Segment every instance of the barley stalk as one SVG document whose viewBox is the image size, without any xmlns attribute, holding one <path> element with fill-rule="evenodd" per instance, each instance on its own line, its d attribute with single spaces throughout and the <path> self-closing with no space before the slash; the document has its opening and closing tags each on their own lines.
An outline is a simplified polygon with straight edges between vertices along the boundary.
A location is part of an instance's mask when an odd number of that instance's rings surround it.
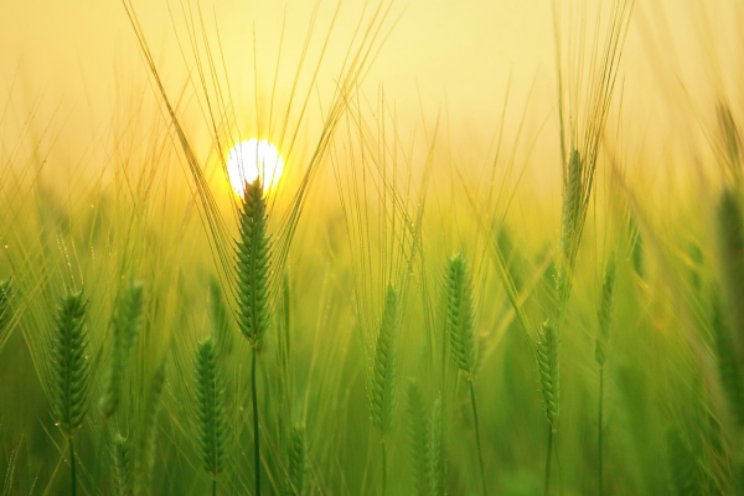
<svg viewBox="0 0 744 496">
<path fill-rule="evenodd" d="M 537 350 L 536 354 L 541 387 L 545 408 L 545 412 L 548 423 L 548 436 L 544 490 L 547 495 L 549 490 L 553 437 L 557 431 L 559 410 L 559 347 L 558 336 L 555 328 L 549 321 L 545 321 L 538 330 Z"/>
<path fill-rule="evenodd" d="M 224 389 L 218 368 L 217 353 L 211 339 L 209 338 L 200 344 L 197 350 L 195 363 L 196 395 L 196 412 L 199 436 L 199 445 L 205 470 L 212 476 L 212 494 L 215 495 L 217 491 L 217 478 L 223 467 L 225 443 L 228 432 L 224 409 Z"/>
<path fill-rule="evenodd" d="M 468 271 L 462 254 L 458 253 L 448 261 L 446 281 L 447 305 L 447 323 L 449 339 L 453 357 L 458 367 L 465 375 L 469 389 L 474 426 L 476 446 L 483 494 L 487 494 L 487 486 L 484 462 L 480 436 L 480 429 L 474 385 L 474 375 L 476 364 L 476 341 L 473 325 L 472 292 Z"/>
<path fill-rule="evenodd" d="M 423 496 L 429 494 L 429 462 L 428 458 L 430 453 L 428 434 L 428 429 L 424 407 L 420 389 L 418 385 L 414 380 L 409 383 L 407 403 L 408 417 L 408 434 L 410 446 L 410 456 L 415 485 L 416 493 Z"/>
<path fill-rule="evenodd" d="M 145 399 L 141 428 L 141 432 L 139 437 L 135 461 L 135 478 L 136 495 L 147 493 L 150 488 L 155 461 L 157 436 L 157 421 L 162 405 L 162 396 L 166 379 L 166 362 L 162 362 L 152 377 Z"/>
<path fill-rule="evenodd" d="M 75 459 L 74 438 L 75 433 L 81 426 L 86 416 L 89 384 L 89 366 L 87 354 L 88 340 L 85 319 L 87 303 L 81 291 L 69 294 L 61 300 L 57 313 L 56 332 L 53 339 L 51 355 L 52 385 L 52 409 L 56 424 L 66 436 L 68 444 L 71 480 L 71 494 L 74 496 L 77 492 L 76 463 Z"/>
<path fill-rule="evenodd" d="M 305 475 L 307 467 L 305 437 L 305 429 L 303 424 L 297 424 L 292 427 L 290 437 L 289 464 L 289 478 L 291 493 L 295 496 L 301 496 L 306 493 L 305 484 Z"/>
<path fill-rule="evenodd" d="M 114 480 L 118 496 L 133 496 L 134 490 L 132 483 L 132 478 L 131 469 L 132 464 L 131 455 L 129 444 L 127 439 L 117 432 L 114 437 L 113 442 L 113 447 L 112 452 L 114 464 Z"/>
<path fill-rule="evenodd" d="M 395 342 L 398 314 L 398 298 L 396 290 L 389 285 L 385 294 L 379 330 L 376 343 L 371 383 L 370 404 L 372 421 L 380 436 L 382 464 L 382 493 L 386 495 L 387 485 L 387 436 L 392 428 L 395 397 L 395 377 L 396 357 Z"/>
<path fill-rule="evenodd" d="M 105 389 L 100 401 L 100 409 L 105 418 L 112 416 L 115 412 L 120 402 L 122 384 L 131 351 L 138 337 L 143 304 L 143 287 L 141 283 L 134 283 L 127 286 L 121 293 L 117 299 L 111 325 L 113 330 L 114 341 L 105 382 Z"/>
<path fill-rule="evenodd" d="M 595 349 L 595 359 L 599 366 L 599 387 L 598 410 L 598 495 L 603 495 L 603 432 L 604 366 L 606 358 L 606 349 L 609 338 L 611 324 L 615 276 L 615 264 L 614 257 L 611 256 L 606 264 L 598 313 L 598 330 Z"/>
<path fill-rule="evenodd" d="M 238 306 L 237 319 L 240 330 L 247 339 L 252 349 L 251 380 L 251 393 L 253 409 L 254 468 L 254 488 L 256 496 L 261 495 L 261 468 L 258 395 L 257 390 L 257 362 L 263 339 L 269 324 L 269 290 L 268 286 L 270 266 L 269 257 L 269 241 L 266 225 L 266 204 L 260 179 L 257 178 L 252 184 L 246 184 L 239 221 L 240 239 L 238 240 L 236 254 L 237 258 L 236 271 Z"/>
</svg>

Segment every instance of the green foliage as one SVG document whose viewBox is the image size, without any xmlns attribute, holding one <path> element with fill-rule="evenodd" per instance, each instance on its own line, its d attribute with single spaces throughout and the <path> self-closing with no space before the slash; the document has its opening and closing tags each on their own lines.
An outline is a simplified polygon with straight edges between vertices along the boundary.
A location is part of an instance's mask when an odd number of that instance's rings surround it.
<svg viewBox="0 0 744 496">
<path fill-rule="evenodd" d="M 87 303 L 81 291 L 69 294 L 63 298 L 57 310 L 56 329 L 52 342 L 51 359 L 51 369 L 52 411 L 55 422 L 66 435 L 70 436 L 82 425 L 88 409 L 89 374 L 88 351 L 88 339 L 85 322 Z"/>
<path fill-rule="evenodd" d="M 222 293 L 222 289 L 217 279 L 211 278 L 209 285 L 210 305 L 212 324 L 214 327 L 214 333 L 215 345 L 219 355 L 226 356 L 231 353 L 233 346 L 233 338 L 230 325 L 228 310 Z"/>
<path fill-rule="evenodd" d="M 126 369 L 131 351 L 137 339 L 140 330 L 143 305 L 143 284 L 137 281 L 124 287 L 117 298 L 112 319 L 111 326 L 113 333 L 113 341 L 107 374 L 104 385 L 104 392 L 100 402 L 100 409 L 105 418 L 114 414 L 121 400 L 121 391 Z"/>
<path fill-rule="evenodd" d="M 563 193 L 561 246 L 567 270 L 573 266 L 573 262 L 578 243 L 580 225 L 581 219 L 580 220 L 583 187 L 582 184 L 583 164 L 581 156 L 578 150 L 574 149 L 571 153 L 568 164 L 567 174 L 565 179 Z"/>
<path fill-rule="evenodd" d="M 446 494 L 447 466 L 445 458 L 445 452 L 443 436 L 443 432 L 444 428 L 442 420 L 442 403 L 441 398 L 437 398 L 434 402 L 431 412 L 428 424 L 429 429 L 428 433 L 429 437 L 427 463 L 427 477 L 431 495 L 436 496 L 440 496 Z"/>
<path fill-rule="evenodd" d="M 614 257 L 610 257 L 605 268 L 601 296 L 598 313 L 598 331 L 595 349 L 595 360 L 600 366 L 604 365 L 606 357 L 606 349 L 610 331 L 612 315 L 614 285 L 615 283 L 615 262 Z"/>
<path fill-rule="evenodd" d="M 744 223 L 738 198 L 735 192 L 731 189 L 725 189 L 721 194 L 717 208 L 718 245 L 720 262 L 722 288 L 728 312 L 728 323 L 732 332 L 733 340 L 738 352 L 740 361 L 744 356 L 744 305 L 741 304 L 744 300 Z"/>
<path fill-rule="evenodd" d="M 458 368 L 470 376 L 474 373 L 476 362 L 476 343 L 473 326 L 472 293 L 468 271 L 462 254 L 460 252 L 449 260 L 446 277 L 447 311 L 447 331 L 452 355 Z"/>
<path fill-rule="evenodd" d="M 147 393 L 144 399 L 142 418 L 138 440 L 134 467 L 135 475 L 135 494 L 141 494 L 150 490 L 152 475 L 156 460 L 156 456 L 158 425 L 158 418 L 162 405 L 162 395 L 166 380 L 166 362 L 162 362 L 151 379 Z"/>
<path fill-rule="evenodd" d="M 645 274 L 644 249 L 644 243 L 643 236 L 633 217 L 629 215 L 628 219 L 629 253 L 633 269 L 638 276 L 643 277 Z"/>
<path fill-rule="evenodd" d="M 668 462 L 671 480 L 672 490 L 673 494 L 681 496 L 693 496 L 703 494 L 700 469 L 696 458 L 691 447 L 678 429 L 672 428 L 668 430 L 667 441 Z"/>
<path fill-rule="evenodd" d="M 736 357 L 736 353 L 732 337 L 724 319 L 719 298 L 715 296 L 712 303 L 712 319 L 711 324 L 713 335 L 713 342 L 719 377 L 724 392 L 735 419 L 739 427 L 744 428 L 744 386 L 742 372 L 739 362 Z"/>
<path fill-rule="evenodd" d="M 0 334 L 4 331 L 9 324 L 12 316 L 11 298 L 12 296 L 12 286 L 10 278 L 0 282 Z"/>
<path fill-rule="evenodd" d="M 225 417 L 224 404 L 224 388 L 218 366 L 217 353 L 211 339 L 207 338 L 199 345 L 196 355 L 195 367 L 196 377 L 196 412 L 199 435 L 199 446 L 205 470 L 215 478 L 222 471 L 224 464 L 225 445 L 228 433 L 228 429 Z"/>
<path fill-rule="evenodd" d="M 269 325 L 270 314 L 269 303 L 269 241 L 267 233 L 266 204 L 260 179 L 256 179 L 253 183 L 246 185 L 239 221 L 240 237 L 237 244 L 237 263 L 236 270 L 238 305 L 238 323 L 241 331 L 254 349 L 260 349 L 264 335 Z"/>
<path fill-rule="evenodd" d="M 741 137 L 736 122 L 729 106 L 723 103 L 719 103 L 717 107 L 717 116 L 720 134 L 722 137 L 724 151 L 726 160 L 733 177 L 738 180 L 741 176 L 741 152 L 742 146 Z"/>
<path fill-rule="evenodd" d="M 376 344 L 372 375 L 370 400 L 372 421 L 376 428 L 383 434 L 388 433 L 392 427 L 395 396 L 396 355 L 395 344 L 398 321 L 398 297 L 396 291 L 391 285 L 387 287 Z"/>
</svg>

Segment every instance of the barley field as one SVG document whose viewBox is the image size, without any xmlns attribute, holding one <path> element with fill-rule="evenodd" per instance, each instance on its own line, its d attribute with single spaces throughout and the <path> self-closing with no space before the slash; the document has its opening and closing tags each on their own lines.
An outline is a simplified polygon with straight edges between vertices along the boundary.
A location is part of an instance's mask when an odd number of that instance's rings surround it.
<svg viewBox="0 0 744 496">
<path fill-rule="evenodd" d="M 0 428 L 0 495 L 708 495 L 744 494 L 744 6 L 737 0 L 339 1 L 117 1 L 7 0 L 0 8 Z"/>
</svg>

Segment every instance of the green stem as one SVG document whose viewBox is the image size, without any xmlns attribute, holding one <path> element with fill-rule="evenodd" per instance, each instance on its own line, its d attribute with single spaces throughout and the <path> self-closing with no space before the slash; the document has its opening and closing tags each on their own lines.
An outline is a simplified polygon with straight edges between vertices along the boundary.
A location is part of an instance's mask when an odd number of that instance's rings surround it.
<svg viewBox="0 0 744 496">
<path fill-rule="evenodd" d="M 548 425 L 549 429 L 548 432 L 547 449 L 547 453 L 545 469 L 544 492 L 545 496 L 549 494 L 550 477 L 551 467 L 552 452 L 553 436 L 553 431 L 552 426 Z"/>
<path fill-rule="evenodd" d="M 74 447 L 73 442 L 73 438 L 74 437 L 70 436 L 68 442 L 71 472 L 71 495 L 76 496 L 77 491 L 76 476 L 76 469 Z"/>
<path fill-rule="evenodd" d="M 257 355 L 257 350 L 253 347 L 252 372 L 252 392 L 253 414 L 254 448 L 255 495 L 260 496 L 261 492 L 261 475 L 260 452 L 259 425 L 259 414 L 256 379 Z"/>
<path fill-rule="evenodd" d="M 217 480 L 215 476 L 212 480 L 212 496 L 216 496 L 217 494 Z"/>
<path fill-rule="evenodd" d="M 488 494 L 487 490 L 486 479 L 483 456 L 480 437 L 480 431 L 479 422 L 476 405 L 476 401 L 473 380 L 469 377 L 470 393 L 472 410 L 473 414 L 475 433 L 478 455 L 482 489 L 482 493 L 484 496 Z"/>
<path fill-rule="evenodd" d="M 599 373 L 599 394 L 598 417 L 598 495 L 602 496 L 603 492 L 603 400 L 604 378 L 603 366 L 600 366 Z"/>
<path fill-rule="evenodd" d="M 382 467 L 382 495 L 385 496 L 387 493 L 387 450 L 385 440 L 382 440 L 381 443 Z"/>
</svg>

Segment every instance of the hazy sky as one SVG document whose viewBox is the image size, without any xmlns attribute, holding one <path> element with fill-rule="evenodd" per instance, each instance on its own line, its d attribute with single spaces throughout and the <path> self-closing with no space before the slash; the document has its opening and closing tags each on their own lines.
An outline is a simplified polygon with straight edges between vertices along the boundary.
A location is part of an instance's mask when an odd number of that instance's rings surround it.
<svg viewBox="0 0 744 496">
<path fill-rule="evenodd" d="M 367 78 L 363 93 L 373 100 L 382 87 L 388 100 L 394 102 L 403 122 L 415 121 L 421 106 L 430 118 L 446 107 L 449 123 L 467 133 L 465 139 L 481 143 L 491 137 L 509 87 L 507 122 L 515 125 L 527 108 L 528 122 L 534 134 L 548 121 L 542 142 L 552 149 L 556 132 L 551 120 L 555 118 L 555 61 L 552 0 L 412 0 L 395 2 L 386 26 L 394 28 Z M 149 88 L 140 52 L 119 0 L 4 0 L 0 9 L 0 92 L 5 136 L 15 136 L 32 111 L 37 128 L 51 122 L 72 143 L 85 147 L 85 140 L 117 116 L 125 115 L 133 96 Z M 741 71 L 716 65 L 715 60 L 741 60 L 741 38 L 732 19 L 744 19 L 734 0 L 655 0 L 638 2 L 629 29 L 620 82 L 624 104 L 624 118 L 633 120 L 638 142 L 648 142 L 650 128 L 664 141 L 674 126 L 674 106 L 686 107 L 684 94 L 700 108 L 709 109 L 715 93 L 733 87 Z M 253 34 L 255 29 L 259 90 L 266 94 L 271 84 L 281 28 L 285 21 L 281 85 L 288 87 L 302 47 L 315 1 L 290 0 L 283 2 L 224 0 L 200 1 L 210 34 L 219 31 L 229 75 L 250 115 L 253 98 Z M 186 44 L 181 2 L 134 0 L 134 5 L 169 90 L 176 91 L 186 83 L 186 66 L 193 70 L 193 59 L 182 59 L 176 32 Z M 365 3 L 360 1 L 343 1 L 319 83 L 331 88 Z M 336 4 L 325 0 L 320 8 L 307 60 L 315 61 Z M 574 0 L 559 2 L 566 19 L 584 4 L 610 6 L 610 0 L 600 2 Z M 734 79 L 717 81 L 716 72 L 733 74 Z M 590 35 L 594 25 L 591 17 L 585 24 Z M 188 8 L 197 2 L 182 0 Z"/>
</svg>

